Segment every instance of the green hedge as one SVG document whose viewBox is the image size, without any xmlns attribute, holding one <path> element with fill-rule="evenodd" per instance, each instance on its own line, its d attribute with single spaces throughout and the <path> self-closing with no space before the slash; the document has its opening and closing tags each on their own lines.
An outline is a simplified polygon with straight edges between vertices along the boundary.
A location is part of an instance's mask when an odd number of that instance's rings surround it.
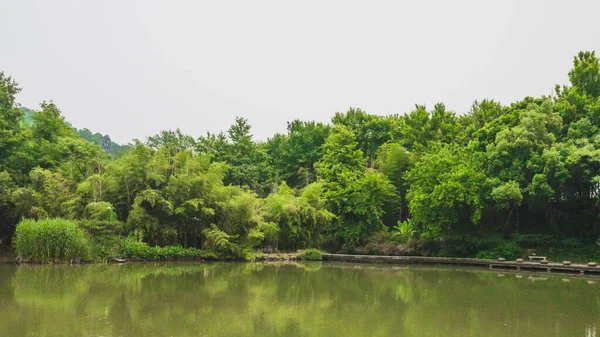
<svg viewBox="0 0 600 337">
<path fill-rule="evenodd" d="M 18 223 L 16 227 L 14 241 L 16 251 L 22 260 L 37 262 L 74 262 L 84 260 L 88 258 L 88 239 L 85 232 L 74 222 L 62 219 L 54 219 L 34 220 L 26 219 Z"/>
</svg>

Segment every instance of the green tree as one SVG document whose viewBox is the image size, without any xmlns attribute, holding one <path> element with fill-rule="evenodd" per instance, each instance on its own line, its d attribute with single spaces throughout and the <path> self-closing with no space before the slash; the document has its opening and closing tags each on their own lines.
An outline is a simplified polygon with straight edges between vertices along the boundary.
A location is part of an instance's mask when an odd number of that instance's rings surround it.
<svg viewBox="0 0 600 337">
<path fill-rule="evenodd" d="M 412 218 L 423 227 L 423 235 L 427 237 L 438 238 L 443 236 L 469 232 L 479 223 L 484 205 L 482 196 L 485 179 L 485 175 L 479 155 L 471 149 L 461 149 L 457 147 L 441 146 L 422 157 L 420 162 L 416 163 L 406 176 L 411 184 L 407 197 Z"/>
<path fill-rule="evenodd" d="M 11 160 L 15 150 L 22 140 L 21 136 L 21 121 L 23 117 L 23 113 L 18 108 L 15 102 L 15 96 L 21 90 L 18 85 L 10 76 L 6 76 L 3 72 L 0 72 L 0 170 L 18 170 L 18 167 L 12 167 L 16 164 Z"/>
<path fill-rule="evenodd" d="M 377 150 L 380 146 L 388 141 L 392 140 L 393 132 L 395 125 L 392 119 L 382 117 L 368 114 L 359 109 L 351 108 L 344 114 L 337 112 L 332 119 L 332 123 L 336 126 L 342 125 L 352 132 L 355 136 L 358 148 L 362 151 L 369 165 L 374 162 Z"/>
<path fill-rule="evenodd" d="M 310 122 L 303 122 L 296 120 L 287 124 L 288 135 L 276 135 L 266 143 L 268 153 L 271 158 L 274 167 L 280 178 L 284 179 L 290 186 L 297 187 L 303 187 L 315 181 L 316 177 L 316 172 L 315 165 L 321 158 L 323 154 L 323 145 L 330 131 L 330 127 L 320 123 Z"/>
<path fill-rule="evenodd" d="M 388 142 L 379 148 L 377 160 L 377 167 L 382 173 L 386 175 L 389 180 L 394 186 L 396 190 L 397 201 L 396 210 L 398 220 L 403 221 L 407 216 L 407 209 L 406 196 L 409 186 L 408 182 L 405 175 L 410 170 L 414 163 L 414 157 L 403 147 L 397 143 L 390 143 Z"/>
<path fill-rule="evenodd" d="M 236 118 L 235 123 L 229 128 L 228 133 L 230 141 L 229 149 L 225 158 L 230 167 L 226 181 L 228 183 L 239 186 L 244 186 L 256 191 L 263 195 L 268 193 L 272 186 L 273 174 L 271 166 L 269 164 L 269 157 L 265 148 L 256 144 L 252 140 L 251 127 L 245 118 Z"/>
</svg>

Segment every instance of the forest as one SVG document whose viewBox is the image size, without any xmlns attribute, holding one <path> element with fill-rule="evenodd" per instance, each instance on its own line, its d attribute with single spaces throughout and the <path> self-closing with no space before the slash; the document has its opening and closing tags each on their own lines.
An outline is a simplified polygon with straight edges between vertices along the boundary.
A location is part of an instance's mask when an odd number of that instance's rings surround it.
<svg viewBox="0 0 600 337">
<path fill-rule="evenodd" d="M 75 130 L 67 122 L 56 104 L 44 101 L 36 111 L 20 107 L 15 98 L 21 89 L 13 77 L 0 72 L 0 238 L 9 243 L 20 221 L 64 219 L 100 245 L 99 251 L 124 240 L 152 247 L 180 247 L 212 252 L 218 257 L 247 258 L 250 253 L 268 249 L 287 251 L 309 248 L 366 254 L 515 257 L 528 247 L 559 253 L 577 250 L 583 255 L 600 257 L 596 241 L 600 235 L 598 198 L 600 183 L 600 64 L 595 52 L 579 52 L 574 58 L 568 84 L 556 86 L 551 96 L 526 97 L 507 106 L 490 99 L 475 101 L 469 111 L 457 113 L 448 110 L 442 102 L 430 107 L 418 105 L 410 112 L 385 116 L 370 114 L 355 107 L 335 114 L 329 124 L 297 120 L 288 123 L 286 134 L 276 134 L 265 141 L 255 141 L 249 121 L 239 116 L 227 131 L 194 137 L 178 131 L 165 131 L 122 147 L 87 130 Z"/>
</svg>

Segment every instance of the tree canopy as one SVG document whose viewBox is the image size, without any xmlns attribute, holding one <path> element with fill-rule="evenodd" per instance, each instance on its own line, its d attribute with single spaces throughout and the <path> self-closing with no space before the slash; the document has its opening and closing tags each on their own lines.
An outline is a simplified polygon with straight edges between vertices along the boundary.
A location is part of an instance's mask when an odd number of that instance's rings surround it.
<svg viewBox="0 0 600 337">
<path fill-rule="evenodd" d="M 597 238 L 600 234 L 598 198 L 600 179 L 600 64 L 595 52 L 580 52 L 575 56 L 568 84 L 558 86 L 550 97 L 526 97 L 509 105 L 486 99 L 475 101 L 470 110 L 462 113 L 452 112 L 441 102 L 430 108 L 418 104 L 413 111 L 385 116 L 374 115 L 357 108 L 335 113 L 330 124 L 296 120 L 289 122 L 285 133 L 277 134 L 263 142 L 254 140 L 251 126 L 245 118 L 237 118 L 227 131 L 196 137 L 168 130 L 121 148 L 109 136 L 71 128 L 54 102 L 42 102 L 37 111 L 18 106 L 16 98 L 21 88 L 13 78 L 0 72 L 0 237 L 11 237 L 18 219 L 56 217 L 100 221 L 108 216 L 106 209 L 111 206 L 128 234 L 143 231 L 145 240 L 155 244 L 171 244 L 227 250 L 237 247 L 293 249 L 325 246 L 335 250 L 366 245 L 377 234 L 391 232 L 402 221 L 423 238 L 433 241 L 463 235 L 534 233 Z"/>
</svg>

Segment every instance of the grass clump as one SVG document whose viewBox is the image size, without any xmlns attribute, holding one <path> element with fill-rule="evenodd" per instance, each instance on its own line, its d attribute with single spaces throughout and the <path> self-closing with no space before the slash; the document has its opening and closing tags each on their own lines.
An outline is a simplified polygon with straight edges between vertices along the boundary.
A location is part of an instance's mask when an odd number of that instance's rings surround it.
<svg viewBox="0 0 600 337">
<path fill-rule="evenodd" d="M 322 258 L 322 254 L 320 250 L 312 248 L 311 248 L 304 251 L 296 257 L 301 260 L 315 261 L 320 261 L 324 258 Z"/>
<path fill-rule="evenodd" d="M 39 220 L 25 219 L 18 223 L 15 230 L 14 246 L 20 260 L 36 262 L 76 262 L 87 259 L 89 254 L 88 245 L 88 239 L 86 233 L 74 222 L 63 219 L 45 219 Z"/>
</svg>

